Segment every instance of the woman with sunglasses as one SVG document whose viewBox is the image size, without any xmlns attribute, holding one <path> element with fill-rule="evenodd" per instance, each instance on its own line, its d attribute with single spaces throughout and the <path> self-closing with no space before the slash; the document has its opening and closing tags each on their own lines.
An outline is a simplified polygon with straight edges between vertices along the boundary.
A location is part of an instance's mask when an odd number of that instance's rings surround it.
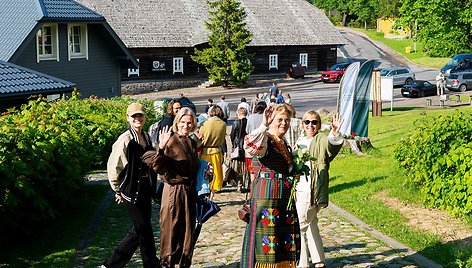
<svg viewBox="0 0 472 268">
<path fill-rule="evenodd" d="M 300 261 L 297 267 L 304 268 L 309 268 L 308 260 L 310 255 L 314 267 L 325 267 L 324 262 L 325 258 L 322 240 L 319 232 L 317 215 L 321 208 L 327 207 L 328 203 L 328 192 L 329 176 L 328 172 L 330 163 L 335 157 L 341 149 L 343 143 L 343 139 L 339 132 L 342 121 L 337 113 L 333 115 L 331 129 L 328 135 L 324 133 L 320 132 L 321 124 L 321 120 L 320 116 L 317 112 L 310 110 L 304 114 L 301 121 L 304 134 L 297 142 L 297 148 L 303 150 L 307 150 L 312 159 L 306 163 L 310 168 L 310 176 L 301 176 L 296 186 L 296 208 L 298 213 L 301 237 L 300 257 Z"/>
</svg>

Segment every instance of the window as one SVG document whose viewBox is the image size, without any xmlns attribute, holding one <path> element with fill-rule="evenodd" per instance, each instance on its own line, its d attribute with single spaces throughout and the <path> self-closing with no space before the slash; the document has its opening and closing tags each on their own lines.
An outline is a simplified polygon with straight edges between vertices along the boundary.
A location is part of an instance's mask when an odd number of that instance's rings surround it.
<svg viewBox="0 0 472 268">
<path fill-rule="evenodd" d="M 88 59 L 88 46 L 87 26 L 84 24 L 68 24 L 68 34 L 69 56 L 69 60 L 77 58 L 84 58 Z"/>
<path fill-rule="evenodd" d="M 140 73 L 139 72 L 139 67 L 135 69 L 131 68 L 128 68 L 128 77 L 130 77 L 132 75 L 137 75 L 139 78 Z M 136 60 L 139 62 L 139 59 Z"/>
<path fill-rule="evenodd" d="M 299 61 L 300 65 L 304 67 L 308 67 L 308 54 L 306 53 L 300 53 Z"/>
<path fill-rule="evenodd" d="M 278 69 L 278 55 L 276 54 L 270 54 L 269 57 L 269 70 L 272 69 Z"/>
<path fill-rule="evenodd" d="M 181 57 L 177 58 L 173 58 L 173 74 L 178 73 L 179 73 L 179 72 L 183 74 L 183 58 Z"/>
<path fill-rule="evenodd" d="M 58 28 L 56 24 L 43 24 L 39 30 L 36 36 L 37 46 L 37 62 L 44 60 L 55 60 L 59 61 L 58 44 Z"/>
</svg>

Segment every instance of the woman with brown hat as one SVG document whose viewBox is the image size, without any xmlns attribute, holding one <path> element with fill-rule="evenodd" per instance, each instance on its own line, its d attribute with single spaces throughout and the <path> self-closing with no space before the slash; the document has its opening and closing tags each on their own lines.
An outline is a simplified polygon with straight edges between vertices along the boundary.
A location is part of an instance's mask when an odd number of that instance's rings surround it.
<svg viewBox="0 0 472 268">
<path fill-rule="evenodd" d="M 109 182 L 115 194 L 115 199 L 118 204 L 123 203 L 132 219 L 133 227 L 122 240 L 109 258 L 103 263 L 102 267 L 114 268 L 117 267 L 123 267 L 127 264 L 139 245 L 143 261 L 143 267 L 150 268 L 160 267 L 156 252 L 154 237 L 151 222 L 151 201 L 153 193 L 155 193 L 156 177 L 146 165 L 142 162 L 141 158 L 146 151 L 153 150 L 148 132 L 142 131 L 146 120 L 145 112 L 142 105 L 138 103 L 133 103 L 128 106 L 126 115 L 130 128 L 118 137 L 117 141 L 113 145 L 112 150 L 107 163 L 107 170 Z"/>
</svg>

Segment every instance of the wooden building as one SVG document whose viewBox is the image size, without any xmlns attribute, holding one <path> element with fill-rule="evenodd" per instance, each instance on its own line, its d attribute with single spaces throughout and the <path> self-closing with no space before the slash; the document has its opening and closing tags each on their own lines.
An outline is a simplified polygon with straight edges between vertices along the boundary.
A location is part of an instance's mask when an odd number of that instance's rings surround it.
<svg viewBox="0 0 472 268">
<path fill-rule="evenodd" d="M 121 92 L 121 79 L 120 70 L 140 65 L 109 25 L 103 16 L 73 0 L 15 0 L 15 1 L 2 1 L 2 10 L 4 11 L 0 17 L 0 60 L 18 65 L 74 83 L 83 97 L 92 96 L 107 97 L 118 96 Z"/>
<path fill-rule="evenodd" d="M 99 0 L 78 0 L 83 4 L 103 15 L 140 63 L 139 69 L 122 69 L 122 80 L 141 80 L 184 79 L 188 77 L 205 76 L 206 72 L 203 66 L 195 63 L 190 59 L 195 48 L 201 48 L 206 45 L 209 32 L 205 27 L 205 22 L 208 17 L 208 8 L 206 0 L 136 0 L 132 1 L 122 0 L 107 1 Z M 285 73 L 293 63 L 299 63 L 305 68 L 307 73 L 325 70 L 332 65 L 336 63 L 338 46 L 345 44 L 345 40 L 329 20 L 324 13 L 305 0 L 241 0 L 241 5 L 247 13 L 247 27 L 253 34 L 252 41 L 247 48 L 249 52 L 255 55 L 252 62 L 255 67 L 255 74 L 278 73 Z"/>
</svg>

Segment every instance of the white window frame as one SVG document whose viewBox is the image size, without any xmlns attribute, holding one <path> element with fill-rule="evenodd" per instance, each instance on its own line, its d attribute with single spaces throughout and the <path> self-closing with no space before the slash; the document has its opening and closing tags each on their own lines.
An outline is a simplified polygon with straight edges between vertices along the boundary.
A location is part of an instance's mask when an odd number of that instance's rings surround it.
<svg viewBox="0 0 472 268">
<path fill-rule="evenodd" d="M 174 57 L 173 60 L 173 74 L 178 73 L 184 73 L 183 64 L 183 57 Z"/>
<path fill-rule="evenodd" d="M 269 70 L 272 69 L 277 69 L 278 71 L 278 54 L 270 54 L 269 57 Z"/>
<path fill-rule="evenodd" d="M 138 77 L 140 76 L 139 65 L 138 68 L 132 69 L 134 68 L 128 68 L 128 77 L 130 77 L 132 75 L 137 75 Z M 136 60 L 139 62 L 139 59 Z"/>
<path fill-rule="evenodd" d="M 306 68 L 308 67 L 308 53 L 300 53 L 299 57 L 299 61 L 300 65 Z"/>
<path fill-rule="evenodd" d="M 59 61 L 59 46 L 58 29 L 58 25 L 56 24 L 43 24 L 36 34 L 36 46 L 37 58 L 37 62 L 49 60 L 54 60 Z M 51 29 L 51 38 L 50 36 L 51 42 L 51 52 L 50 54 L 46 54 L 44 53 L 46 44 L 44 41 L 45 41 L 44 35 L 45 29 L 48 27 L 52 28 Z M 40 48 L 41 46 L 42 53 L 40 53 Z M 40 37 L 40 32 L 41 34 L 41 40 Z"/>
<path fill-rule="evenodd" d="M 88 60 L 88 37 L 87 24 L 68 24 L 68 58 L 69 62 L 72 59 L 84 58 Z M 79 39 L 79 44 L 80 52 L 74 52 L 73 50 L 74 46 L 72 38 L 71 39 L 73 32 L 72 28 L 75 27 L 80 27 Z"/>
</svg>

